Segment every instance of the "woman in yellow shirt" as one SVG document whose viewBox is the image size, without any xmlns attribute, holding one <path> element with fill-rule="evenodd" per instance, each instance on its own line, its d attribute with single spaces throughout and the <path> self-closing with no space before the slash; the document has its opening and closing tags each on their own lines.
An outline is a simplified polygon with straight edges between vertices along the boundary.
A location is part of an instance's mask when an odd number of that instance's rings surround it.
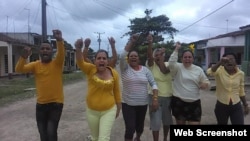
<svg viewBox="0 0 250 141">
<path fill-rule="evenodd" d="M 100 140 L 105 141 L 110 141 L 110 136 L 112 127 L 115 120 L 118 116 L 120 112 L 121 106 L 121 96 L 119 80 L 119 76 L 117 71 L 111 67 L 108 66 L 108 55 L 107 51 L 103 50 L 98 50 L 95 56 L 94 64 L 86 62 L 83 58 L 82 50 L 83 44 L 83 39 L 78 39 L 75 43 L 77 64 L 80 69 L 87 75 L 88 87 L 86 101 L 87 105 L 86 109 L 87 121 L 90 128 L 91 134 L 91 140 L 94 141 Z"/>
<path fill-rule="evenodd" d="M 115 41 L 113 37 L 109 37 L 111 38 L 108 38 L 111 48 L 112 52 L 112 57 L 109 61 L 108 59 L 108 66 L 113 67 L 111 68 L 115 68 L 117 63 L 117 57 L 118 59 L 117 52 L 115 46 Z M 88 52 L 91 41 L 89 38 L 86 38 L 84 41 L 84 45 L 83 54 L 84 60 L 87 62 L 92 63 L 92 62 L 88 57 Z"/>
<path fill-rule="evenodd" d="M 218 62 L 212 67 L 207 70 L 207 74 L 215 77 L 216 85 L 216 91 L 217 101 L 215 106 L 215 110 L 214 110 L 218 125 L 219 124 L 228 124 L 228 120 L 230 117 L 231 123 L 232 124 L 244 124 L 244 113 L 248 114 L 249 111 L 247 102 L 246 100 L 244 86 L 245 86 L 244 81 L 244 72 L 239 69 L 236 65 L 236 55 L 232 53 L 226 53 L 226 55 L 225 53 L 219 62 Z M 244 108 L 242 110 L 241 101 L 242 103 Z"/>
</svg>

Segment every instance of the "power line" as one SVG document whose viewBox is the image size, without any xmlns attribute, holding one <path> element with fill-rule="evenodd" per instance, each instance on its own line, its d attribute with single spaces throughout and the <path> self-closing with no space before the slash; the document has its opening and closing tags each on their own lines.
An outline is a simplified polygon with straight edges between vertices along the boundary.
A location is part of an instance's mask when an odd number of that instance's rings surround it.
<svg viewBox="0 0 250 141">
<path fill-rule="evenodd" d="M 102 3 L 99 1 L 95 0 L 94 2 L 104 7 L 113 12 L 117 14 L 125 17 L 129 19 L 129 17 L 123 14 L 122 14 L 115 10 L 111 8 L 103 3 Z"/>
<path fill-rule="evenodd" d="M 27 33 L 28 37 L 28 43 L 30 43 L 29 37 L 30 31 L 30 9 L 26 8 L 23 9 L 28 11 L 28 35 Z"/>
<path fill-rule="evenodd" d="M 186 27 L 180 30 L 179 32 L 181 32 L 187 29 L 197 23 L 209 16 L 213 14 L 227 5 L 234 1 L 235 0 L 231 0 L 231 1 L 225 4 L 217 9 L 213 11 L 207 15 L 203 17 L 197 21 Z"/>
<path fill-rule="evenodd" d="M 58 25 L 59 25 L 57 21 L 56 14 L 55 13 L 55 9 L 53 8 L 54 15 L 56 23 L 56 26 L 59 27 Z M 52 2 L 52 6 L 54 7 L 53 0 Z"/>
</svg>

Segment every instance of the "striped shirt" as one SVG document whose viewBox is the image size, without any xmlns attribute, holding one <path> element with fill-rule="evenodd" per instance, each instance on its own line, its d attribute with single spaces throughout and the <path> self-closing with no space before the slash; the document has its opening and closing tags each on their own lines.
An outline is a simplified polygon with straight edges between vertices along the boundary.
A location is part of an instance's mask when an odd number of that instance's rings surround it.
<svg viewBox="0 0 250 141">
<path fill-rule="evenodd" d="M 148 84 L 154 89 L 158 89 L 156 83 L 152 74 L 150 70 L 144 66 L 139 70 L 137 71 L 130 67 L 127 63 L 125 57 L 127 56 L 128 52 L 124 51 L 121 55 L 120 66 L 122 82 L 123 87 L 122 94 L 122 102 L 132 106 L 143 105 L 147 105 L 148 103 L 148 90 L 147 88 Z"/>
</svg>

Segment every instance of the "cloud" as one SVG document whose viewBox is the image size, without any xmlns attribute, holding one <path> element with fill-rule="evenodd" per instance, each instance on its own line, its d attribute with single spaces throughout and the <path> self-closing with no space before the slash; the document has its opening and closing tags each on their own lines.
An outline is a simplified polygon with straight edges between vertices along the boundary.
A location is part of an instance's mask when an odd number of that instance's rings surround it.
<svg viewBox="0 0 250 141">
<path fill-rule="evenodd" d="M 167 15 L 175 28 L 179 30 L 174 39 L 183 42 L 187 43 L 207 38 L 234 31 L 239 29 L 239 27 L 247 25 L 250 23 L 249 11 L 250 3 L 246 0 L 221 0 L 216 2 L 208 0 L 191 0 L 187 1 L 179 0 L 119 0 L 64 0 L 47 0 L 47 33 L 51 34 L 52 29 L 61 29 L 66 40 L 73 45 L 76 39 L 89 37 L 92 41 L 91 46 L 94 50 L 97 50 L 99 45 L 97 41 L 99 31 L 102 40 L 100 48 L 107 49 L 108 45 L 107 37 L 113 36 L 116 40 L 116 44 L 118 52 L 122 51 L 129 37 L 119 38 L 125 33 L 129 31 L 128 27 L 130 23 L 129 20 L 137 17 L 141 18 L 145 16 L 144 9 L 152 9 L 151 17 L 162 15 Z M 29 18 L 30 31 L 41 34 L 41 0 L 29 0 L 23 1 L 9 0 L 0 1 L 0 32 L 28 32 L 28 16 Z M 169 40 L 165 34 L 166 40 Z"/>
</svg>

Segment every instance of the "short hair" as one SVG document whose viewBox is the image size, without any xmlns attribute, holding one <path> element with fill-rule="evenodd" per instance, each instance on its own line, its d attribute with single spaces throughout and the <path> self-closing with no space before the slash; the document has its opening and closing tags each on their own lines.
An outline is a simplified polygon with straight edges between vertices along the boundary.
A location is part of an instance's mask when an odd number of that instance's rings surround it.
<svg viewBox="0 0 250 141">
<path fill-rule="evenodd" d="M 226 56 L 230 55 L 234 56 L 234 59 L 237 59 L 236 55 L 234 55 L 236 54 L 231 52 L 229 53 L 224 53 L 222 57 L 226 57 Z"/>
<path fill-rule="evenodd" d="M 43 47 L 42 46 L 42 44 L 49 44 L 50 48 L 53 48 L 51 43 L 50 42 L 46 40 L 47 41 L 43 41 L 40 46 L 39 48 Z"/>
</svg>

